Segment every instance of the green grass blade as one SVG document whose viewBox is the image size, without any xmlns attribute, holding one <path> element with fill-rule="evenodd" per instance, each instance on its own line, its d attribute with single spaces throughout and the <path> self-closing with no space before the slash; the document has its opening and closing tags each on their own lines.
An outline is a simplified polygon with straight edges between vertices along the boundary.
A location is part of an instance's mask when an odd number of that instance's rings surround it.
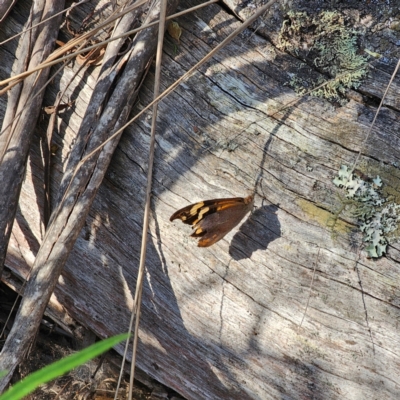
<svg viewBox="0 0 400 400">
<path fill-rule="evenodd" d="M 103 340 L 79 352 L 64 358 L 31 374 L 13 386 L 6 392 L 0 396 L 0 400 L 18 400 L 22 398 L 33 391 L 39 386 L 67 372 L 93 358 L 108 350 L 128 337 L 128 334 L 121 334 L 116 336 Z"/>
</svg>

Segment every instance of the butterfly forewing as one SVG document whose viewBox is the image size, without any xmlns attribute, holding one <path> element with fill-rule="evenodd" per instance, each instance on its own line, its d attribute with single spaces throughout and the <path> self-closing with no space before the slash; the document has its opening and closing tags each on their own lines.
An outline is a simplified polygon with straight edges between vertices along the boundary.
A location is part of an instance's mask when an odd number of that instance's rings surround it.
<svg viewBox="0 0 400 400">
<path fill-rule="evenodd" d="M 236 198 L 227 198 L 207 200 L 187 206 L 177 211 L 171 216 L 170 221 L 180 218 L 186 224 L 193 225 L 194 232 L 191 236 L 201 238 L 198 244 L 199 247 L 206 247 L 210 246 L 221 239 L 242 220 L 245 215 L 252 210 L 254 198 L 252 195 L 245 198 L 238 197 Z"/>
<path fill-rule="evenodd" d="M 207 200 L 192 204 L 185 207 L 177 211 L 170 217 L 170 221 L 180 218 L 183 222 L 187 224 L 193 225 L 199 216 L 204 217 L 210 214 L 217 212 L 219 209 L 232 207 L 236 204 L 243 204 L 243 198 L 240 197 L 236 198 L 226 198 Z"/>
</svg>

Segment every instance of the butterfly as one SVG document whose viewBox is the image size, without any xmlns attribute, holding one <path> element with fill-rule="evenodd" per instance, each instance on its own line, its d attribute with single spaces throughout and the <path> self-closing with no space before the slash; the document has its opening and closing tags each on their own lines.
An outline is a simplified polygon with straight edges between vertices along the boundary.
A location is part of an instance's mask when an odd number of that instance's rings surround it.
<svg viewBox="0 0 400 400">
<path fill-rule="evenodd" d="M 247 197 L 225 198 L 207 200 L 189 205 L 177 211 L 170 217 L 170 221 L 179 219 L 186 224 L 192 225 L 194 231 L 191 236 L 200 239 L 198 243 L 198 247 L 209 247 L 221 239 L 238 224 L 248 212 L 252 210 L 254 203 L 254 194 Z"/>
</svg>

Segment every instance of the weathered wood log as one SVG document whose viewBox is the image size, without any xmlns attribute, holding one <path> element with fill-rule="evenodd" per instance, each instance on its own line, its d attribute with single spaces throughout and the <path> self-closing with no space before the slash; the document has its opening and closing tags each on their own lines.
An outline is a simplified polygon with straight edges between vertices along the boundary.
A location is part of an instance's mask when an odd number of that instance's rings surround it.
<svg viewBox="0 0 400 400">
<path fill-rule="evenodd" d="M 2 124 L 2 133 L 0 137 L 0 266 L 0 278 L 2 273 L 4 262 L 17 208 L 22 183 L 25 173 L 26 163 L 37 119 L 39 115 L 44 93 L 43 87 L 48 78 L 49 68 L 32 75 L 16 86 L 9 92 L 9 100 Z M 54 48 L 60 17 L 53 18 L 53 16 L 63 9 L 64 1 L 35 1 L 32 6 L 32 17 L 25 28 L 34 27 L 19 38 L 18 57 L 14 73 L 22 72 L 26 69 L 33 69 L 45 59 Z M 41 25 L 37 25 L 48 18 L 49 20 Z"/>
<path fill-rule="evenodd" d="M 339 213 L 346 203 L 332 180 L 341 165 L 354 162 L 394 65 L 390 59 L 375 62 L 368 76 L 342 107 L 322 99 L 307 97 L 281 112 L 276 111 L 298 97 L 285 85 L 304 62 L 276 48 L 276 38 L 285 10 L 281 4 L 265 20 L 272 41 L 247 31 L 160 104 L 154 187 L 154 209 L 148 255 L 146 284 L 144 289 L 138 367 L 190 399 L 351 398 L 398 397 L 399 346 L 398 342 L 399 296 L 399 244 L 392 243 L 385 258 L 369 259 L 361 249 L 356 220 L 349 210 Z M 149 113 L 124 134 L 53 295 L 69 315 L 102 337 L 127 330 L 137 271 L 149 134 Z M 177 209 L 195 201 L 210 198 L 246 195 L 260 175 L 263 179 L 256 198 L 257 209 L 241 226 L 209 249 L 199 249 L 184 224 L 168 222 L 171 214 Z M 178 19 L 183 32 L 179 42 L 166 39 L 164 87 L 172 83 L 240 24 L 216 5 Z M 389 191 L 397 199 L 399 172 L 399 110 L 397 96 L 399 84 L 396 80 L 385 106 L 362 153 L 360 169 L 372 178 L 379 174 Z M 6 263 L 9 269 L 24 276 L 42 241 L 36 199 L 39 193 L 35 180 L 40 164 L 37 148 L 32 150 L 29 169 Z M 93 86 L 92 76 L 68 93 L 77 100 L 75 109 L 67 111 L 59 123 L 59 152 L 55 157 L 53 185 L 60 183 L 60 172 Z M 138 111 L 151 100 L 151 72 L 137 103 Z M 52 100 L 72 72 L 66 68 L 66 76 L 47 91 Z M 301 329 L 299 325 L 305 312 L 314 265 L 316 272 L 310 303 Z M 379 15 L 373 14 L 380 25 Z"/>
<path fill-rule="evenodd" d="M 0 357 L 0 367 L 8 373 L 0 382 L 0 391 L 4 390 L 17 366 L 21 361 L 34 338 L 44 311 L 75 241 L 83 226 L 90 207 L 119 140 L 119 135 L 115 137 L 79 167 L 78 162 L 89 155 L 114 133 L 124 125 L 136 98 L 138 89 L 144 73 L 155 52 L 158 27 L 154 26 L 142 31 L 136 36 L 128 53 L 113 66 L 113 61 L 116 57 L 123 43 L 111 44 L 100 75 L 99 86 L 94 92 L 94 104 L 89 107 L 87 117 L 81 127 L 72 151 L 60 190 L 57 203 L 44 238 L 34 262 L 31 275 L 25 290 L 23 299 L 12 329 L 3 347 Z M 118 34 L 129 30 L 132 23 L 132 15 L 128 14 L 114 31 Z M 159 20 L 159 5 L 154 1 L 146 18 L 147 23 Z M 169 1 L 168 13 L 176 8 L 177 1 Z M 103 101 L 111 89 L 113 83 L 115 87 L 107 102 Z M 101 106 L 102 112 L 98 113 Z"/>
</svg>

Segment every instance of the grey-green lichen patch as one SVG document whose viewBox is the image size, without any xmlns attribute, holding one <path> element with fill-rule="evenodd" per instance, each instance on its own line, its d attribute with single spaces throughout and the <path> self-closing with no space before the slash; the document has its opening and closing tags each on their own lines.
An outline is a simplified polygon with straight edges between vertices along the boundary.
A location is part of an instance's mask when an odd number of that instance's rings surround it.
<svg viewBox="0 0 400 400">
<path fill-rule="evenodd" d="M 344 94 L 348 88 L 358 88 L 367 73 L 367 58 L 359 54 L 360 49 L 358 43 L 363 32 L 347 25 L 342 15 L 337 12 L 326 11 L 310 16 L 304 12 L 289 11 L 279 34 L 279 43 L 278 47 L 299 57 L 313 62 L 314 67 L 324 75 L 316 79 L 311 77 L 306 68 L 303 73 L 292 75 L 289 85 L 298 93 L 303 94 L 311 88 L 327 83 L 321 87 L 311 92 L 312 95 L 345 104 Z"/>
<path fill-rule="evenodd" d="M 375 258 L 381 257 L 386 251 L 389 242 L 397 238 L 394 233 L 398 230 L 398 226 L 400 219 L 400 205 L 392 201 L 388 201 L 382 194 L 382 188 L 383 184 L 381 179 L 378 175 L 375 179 L 370 180 L 365 177 L 355 175 L 347 166 L 342 165 L 337 176 L 333 179 L 333 183 L 337 186 L 345 189 L 347 198 L 355 200 L 353 213 L 359 222 L 359 228 L 363 232 L 365 244 L 367 245 L 365 249 L 370 257 Z"/>
</svg>

